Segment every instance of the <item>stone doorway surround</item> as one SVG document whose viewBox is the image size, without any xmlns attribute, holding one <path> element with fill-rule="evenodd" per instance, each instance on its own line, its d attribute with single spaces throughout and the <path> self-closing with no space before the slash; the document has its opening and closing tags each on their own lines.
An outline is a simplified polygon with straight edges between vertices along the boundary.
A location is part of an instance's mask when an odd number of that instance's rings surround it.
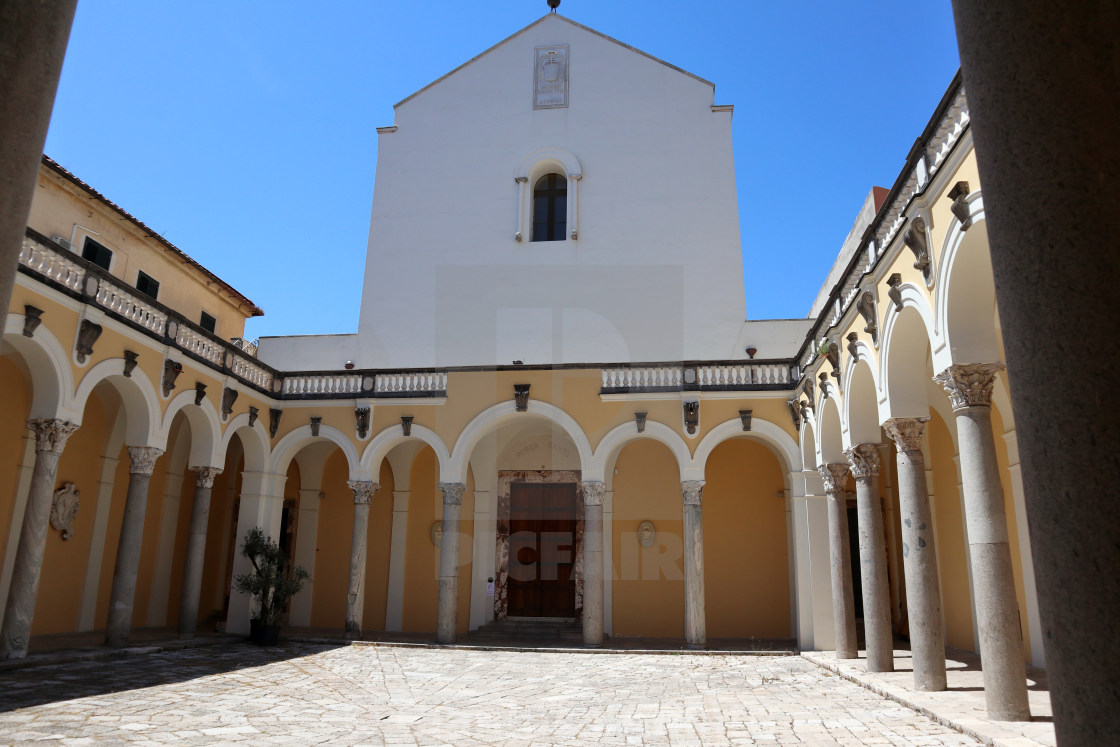
<svg viewBox="0 0 1120 747">
<path fill-rule="evenodd" d="M 583 559 L 584 503 L 581 475 L 579 470 L 499 470 L 498 475 L 496 518 L 496 551 L 497 567 L 495 579 L 494 610 L 495 620 L 507 619 L 510 521 L 511 497 L 511 486 L 515 483 L 574 483 L 576 490 L 576 521 L 573 574 L 575 581 L 575 619 L 581 619 L 583 604 Z"/>
</svg>

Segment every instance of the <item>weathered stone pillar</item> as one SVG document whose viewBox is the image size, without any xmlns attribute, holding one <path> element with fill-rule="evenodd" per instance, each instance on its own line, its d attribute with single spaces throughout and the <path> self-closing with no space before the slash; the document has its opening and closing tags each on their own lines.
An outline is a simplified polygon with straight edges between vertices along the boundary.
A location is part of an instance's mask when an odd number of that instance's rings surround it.
<svg viewBox="0 0 1120 747">
<path fill-rule="evenodd" d="M 991 393 L 997 372 L 1003 369 L 1003 364 L 955 364 L 933 378 L 946 389 L 953 407 L 958 434 L 969 549 L 971 558 L 988 718 L 1002 720 L 1029 720 L 1030 716 L 1022 640 L 1002 490 L 991 422 Z"/>
<path fill-rule="evenodd" d="M 196 475 L 191 519 L 181 591 L 178 626 L 179 638 L 192 638 L 196 630 L 206 544 L 212 488 L 215 477 L 222 472 L 222 468 L 203 466 L 195 466 L 190 468 Z"/>
<path fill-rule="evenodd" d="M 59 459 L 68 438 L 80 427 L 67 421 L 54 419 L 33 419 L 27 421 L 28 427 L 34 431 L 36 439 L 34 464 L 11 581 L 0 634 L 0 655 L 4 658 L 24 658 L 27 653 L 32 622 L 35 608 Z"/>
<path fill-rule="evenodd" d="M 0 330 L 4 329 L 18 264 L 18 256 L 27 224 L 39 166 L 77 0 L 54 0 L 50 2 L 14 0 L 0 6 L 0 101 L 4 102 L 3 125 L 0 129 Z"/>
<path fill-rule="evenodd" d="M 369 507 L 373 497 L 379 489 L 379 484 L 369 481 L 348 481 L 347 485 L 354 491 L 354 519 L 350 559 L 345 633 L 347 638 L 360 638 L 364 603 L 364 584 L 369 516 Z"/>
<path fill-rule="evenodd" d="M 691 648 L 703 648 L 706 644 L 706 617 L 704 575 L 704 555 L 701 504 L 704 481 L 683 481 L 682 485 L 684 524 L 684 577 L 685 599 L 685 643 Z"/>
<path fill-rule="evenodd" d="M 164 452 L 159 448 L 142 446 L 128 446 L 130 461 L 130 477 L 116 559 L 106 629 L 106 644 L 112 647 L 123 647 L 128 644 L 131 626 L 134 599 L 140 560 L 149 483 L 156 461 Z"/>
<path fill-rule="evenodd" d="M 915 689 L 922 691 L 941 691 L 946 689 L 946 675 L 944 637 L 940 591 L 932 516 L 921 444 L 927 418 L 893 418 L 883 424 L 888 435 L 895 443 L 897 450 L 897 469 L 903 545 L 903 555 L 911 650 L 914 673 Z"/>
<path fill-rule="evenodd" d="M 855 659 L 858 655 L 857 633 L 856 633 L 847 511 L 846 484 L 849 473 L 849 465 L 837 463 L 819 465 L 819 470 L 827 498 L 831 577 L 832 587 L 834 633 L 836 656 L 841 659 Z"/>
<path fill-rule="evenodd" d="M 442 644 L 450 644 L 455 643 L 457 632 L 459 545 L 461 503 L 465 485 L 461 483 L 438 483 L 443 496 L 442 533 L 440 560 L 437 621 L 437 641 Z"/>
<path fill-rule="evenodd" d="M 851 471 L 856 480 L 856 491 L 863 604 L 863 614 L 868 672 L 894 672 L 893 651 L 893 635 L 891 627 L 890 598 L 883 517 L 879 486 L 880 460 L 878 452 L 879 444 L 863 443 L 844 451 L 851 465 Z"/>
<path fill-rule="evenodd" d="M 604 641 L 604 573 L 603 550 L 603 500 L 606 490 L 605 483 L 597 481 L 589 481 L 582 484 L 584 500 L 583 570 L 584 574 L 584 587 L 582 620 L 583 624 L 583 640 L 586 646 L 600 646 Z"/>
<path fill-rule="evenodd" d="M 1120 605 L 1120 544 L 1116 540 L 1120 503 L 1116 498 L 1116 456 L 1120 451 L 1120 408 L 1110 392 L 1120 360 L 1117 340 L 1120 322 L 1107 299 L 1115 298 L 1120 254 L 1101 246 L 1102 237 L 1120 236 L 1120 191 L 1107 186 L 1120 181 L 1120 138 L 1116 137 L 1120 107 L 1120 70 L 1115 43 L 1120 36 L 1120 17 L 1116 3 L 1021 0 L 1014 7 L 982 0 L 954 0 L 953 8 L 979 166 L 995 284 L 1011 386 L 1049 682 L 1058 744 L 1120 744 L 1120 670 L 1114 658 Z"/>
</svg>

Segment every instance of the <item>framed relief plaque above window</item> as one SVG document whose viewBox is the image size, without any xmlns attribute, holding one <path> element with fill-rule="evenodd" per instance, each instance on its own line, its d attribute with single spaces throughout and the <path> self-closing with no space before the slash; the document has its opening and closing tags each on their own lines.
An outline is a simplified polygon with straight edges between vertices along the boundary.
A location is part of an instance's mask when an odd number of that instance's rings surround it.
<svg viewBox="0 0 1120 747">
<path fill-rule="evenodd" d="M 566 108 L 568 104 L 568 68 L 569 48 L 567 44 L 535 48 L 534 97 L 534 109 L 553 108 Z"/>
</svg>

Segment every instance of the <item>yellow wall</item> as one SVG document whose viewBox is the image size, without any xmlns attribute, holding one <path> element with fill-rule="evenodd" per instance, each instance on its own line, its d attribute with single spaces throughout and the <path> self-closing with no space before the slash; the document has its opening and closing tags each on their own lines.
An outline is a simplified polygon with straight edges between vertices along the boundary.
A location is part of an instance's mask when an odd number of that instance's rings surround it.
<svg viewBox="0 0 1120 747">
<path fill-rule="evenodd" d="M 613 551 L 612 576 L 613 636 L 683 637 L 684 597 L 683 572 L 683 509 L 679 469 L 671 452 L 660 443 L 647 439 L 640 439 L 630 443 L 622 450 L 616 463 L 613 485 Z M 638 525 L 645 520 L 653 522 L 657 536 L 651 548 L 641 548 L 637 537 Z"/>
<path fill-rule="evenodd" d="M 436 487 L 437 466 L 434 452 L 426 446 L 415 456 L 411 470 L 407 529 L 402 629 L 407 632 L 435 632 L 437 616 L 439 549 L 432 544 L 430 537 L 431 525 L 442 516 L 442 497 Z"/>
<path fill-rule="evenodd" d="M 0 532 L 0 559 L 7 553 L 8 528 L 13 523 L 19 475 L 19 467 L 24 451 L 25 422 L 30 412 L 30 390 L 27 381 L 10 356 L 0 356 L 0 389 L 4 394 L 4 409 L 11 416 L 0 420 L 0 454 L 9 455 L 0 461 L 0 526 L 5 530 Z"/>
<path fill-rule="evenodd" d="M 790 596 L 785 501 L 780 492 L 785 484 L 778 459 L 763 444 L 740 438 L 724 442 L 713 451 L 707 463 L 702 507 L 705 561 L 706 622 L 708 637 L 739 637 L 790 638 Z"/>
<path fill-rule="evenodd" d="M 69 241 L 73 237 L 79 257 L 87 235 L 114 252 L 110 272 L 129 286 L 135 286 L 139 269 L 160 282 L 158 300 L 198 324 L 201 311 L 205 310 L 217 319 L 216 334 L 224 339 L 243 336 L 246 310 L 240 311 L 236 300 L 203 274 L 158 242 L 146 236 L 146 232 L 51 169 L 44 166 L 40 168 L 37 191 L 34 196 L 28 225 L 48 238 L 58 235 Z"/>
<path fill-rule="evenodd" d="M 349 570 L 349 559 L 352 540 L 354 505 L 352 490 L 347 487 L 348 471 L 345 457 L 340 449 L 334 449 L 327 458 L 321 488 L 325 496 L 320 502 L 316 548 L 311 620 L 311 626 L 341 629 L 345 626 Z"/>
<path fill-rule="evenodd" d="M 935 411 L 931 411 L 931 419 L 928 426 L 933 472 L 934 516 L 937 532 L 939 567 L 946 631 L 946 645 L 970 651 L 977 650 L 972 628 L 971 601 L 967 561 L 967 548 L 964 541 L 963 518 L 957 480 L 957 471 L 953 459 L 955 451 L 948 427 Z"/>
<path fill-rule="evenodd" d="M 62 540 L 60 532 L 49 527 L 32 630 L 33 635 L 68 632 L 76 630 L 80 609 L 86 568 L 96 512 L 102 452 L 107 434 L 107 414 L 100 396 L 92 395 L 84 413 L 83 424 L 69 439 L 60 459 L 55 488 L 60 487 L 66 481 L 74 482 L 79 491 L 81 504 L 74 525 L 74 536 L 68 541 Z"/>
</svg>

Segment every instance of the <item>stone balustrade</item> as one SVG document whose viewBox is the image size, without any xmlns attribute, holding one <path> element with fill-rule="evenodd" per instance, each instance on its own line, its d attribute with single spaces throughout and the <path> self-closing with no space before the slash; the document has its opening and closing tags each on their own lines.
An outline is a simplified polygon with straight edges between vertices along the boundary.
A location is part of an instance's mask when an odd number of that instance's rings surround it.
<svg viewBox="0 0 1120 747">
<path fill-rule="evenodd" d="M 362 392 L 362 376 L 358 374 L 326 374 L 317 373 L 313 374 L 284 376 L 281 395 L 305 396 L 312 395 L 356 395 Z"/>
<path fill-rule="evenodd" d="M 447 372 L 389 372 L 375 375 L 375 396 L 426 396 L 445 395 L 447 386 Z"/>
<path fill-rule="evenodd" d="M 663 392 L 668 391 L 739 390 L 788 387 L 792 381 L 790 361 L 729 361 L 718 363 L 702 363 L 666 364 L 655 366 L 604 367 L 601 372 L 601 393 L 606 394 Z"/>
<path fill-rule="evenodd" d="M 216 365 L 221 365 L 223 359 L 225 346 L 215 340 L 204 336 L 184 325 L 179 324 L 176 335 L 176 343 L 181 349 L 195 354 Z"/>
</svg>

